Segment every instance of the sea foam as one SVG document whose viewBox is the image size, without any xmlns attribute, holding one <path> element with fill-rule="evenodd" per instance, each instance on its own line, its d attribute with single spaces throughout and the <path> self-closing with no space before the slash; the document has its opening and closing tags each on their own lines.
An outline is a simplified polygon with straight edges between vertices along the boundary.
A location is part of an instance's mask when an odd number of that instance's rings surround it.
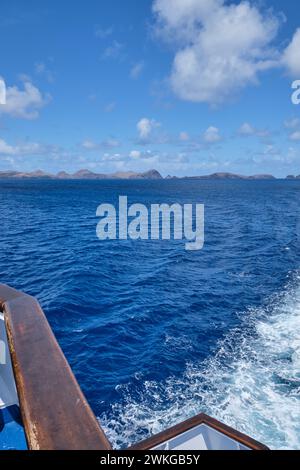
<svg viewBox="0 0 300 470">
<path fill-rule="evenodd" d="M 180 377 L 171 377 L 162 383 L 147 381 L 139 384 L 139 395 L 133 399 L 130 385 L 121 385 L 118 390 L 122 397 L 123 402 L 112 406 L 111 413 L 101 416 L 101 421 L 112 443 L 118 447 L 123 447 L 164 429 L 199 412 L 205 412 L 275 449 L 299 449 L 300 444 L 300 273 L 290 274 L 287 284 L 281 292 L 273 296 L 264 307 L 247 310 L 242 316 L 240 327 L 231 330 L 219 343 L 216 354 L 200 364 L 188 364 L 185 373 Z"/>
</svg>

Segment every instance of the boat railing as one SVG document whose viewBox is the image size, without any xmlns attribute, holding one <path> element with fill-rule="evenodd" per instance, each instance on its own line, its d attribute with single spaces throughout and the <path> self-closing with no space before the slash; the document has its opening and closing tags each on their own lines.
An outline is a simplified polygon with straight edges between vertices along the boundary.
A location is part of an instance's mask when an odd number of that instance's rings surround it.
<svg viewBox="0 0 300 470">
<path fill-rule="evenodd" d="M 0 285 L 0 306 L 4 315 L 9 346 L 24 428 L 29 449 L 38 450 L 110 450 L 111 446 L 81 390 L 71 369 L 62 351 L 57 342 L 43 311 L 35 298 L 4 285 Z"/>
</svg>

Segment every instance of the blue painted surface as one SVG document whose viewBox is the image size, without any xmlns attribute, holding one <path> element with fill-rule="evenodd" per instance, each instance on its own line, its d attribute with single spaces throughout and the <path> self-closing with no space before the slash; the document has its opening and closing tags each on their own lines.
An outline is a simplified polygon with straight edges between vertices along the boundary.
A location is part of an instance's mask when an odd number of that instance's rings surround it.
<svg viewBox="0 0 300 470">
<path fill-rule="evenodd" d="M 0 185 L 0 209 L 3 222 L 0 235 L 0 280 L 38 297 L 61 345 L 94 411 L 100 417 L 114 445 L 124 446 L 201 411 L 207 412 L 272 447 L 279 448 L 300 448 L 299 364 L 300 284 L 300 220 L 299 215 L 300 181 L 2 181 Z M 206 208 L 205 246 L 201 252 L 186 252 L 181 241 L 122 241 L 100 242 L 96 237 L 96 208 L 101 202 L 116 203 L 119 195 L 128 195 L 129 203 L 204 203 Z"/>
<path fill-rule="evenodd" d="M 14 405 L 0 410 L 0 450 L 26 450 L 27 446 L 19 408 L 17 405 Z"/>
</svg>

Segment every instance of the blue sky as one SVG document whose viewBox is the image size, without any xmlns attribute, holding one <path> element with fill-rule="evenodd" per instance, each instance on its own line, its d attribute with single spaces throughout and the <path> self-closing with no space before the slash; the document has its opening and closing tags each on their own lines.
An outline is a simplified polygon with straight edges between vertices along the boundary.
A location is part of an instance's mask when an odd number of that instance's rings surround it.
<svg viewBox="0 0 300 470">
<path fill-rule="evenodd" d="M 140 171 L 156 168 L 164 175 L 193 175 L 224 171 L 247 174 L 272 173 L 277 176 L 300 173 L 300 107 L 291 103 L 291 83 L 300 77 L 300 8 L 294 0 L 281 0 L 250 2 L 214 0 L 115 0 L 107 1 L 1 0 L 0 27 L 0 76 L 5 81 L 7 93 L 6 105 L 0 105 L 0 170 L 15 170 L 74 171 L 84 168 L 99 172 Z"/>
</svg>

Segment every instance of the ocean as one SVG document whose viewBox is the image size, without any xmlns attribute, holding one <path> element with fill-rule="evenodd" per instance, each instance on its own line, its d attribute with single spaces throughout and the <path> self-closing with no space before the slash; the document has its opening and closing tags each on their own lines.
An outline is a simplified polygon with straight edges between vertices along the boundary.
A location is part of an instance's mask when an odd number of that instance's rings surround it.
<svg viewBox="0 0 300 470">
<path fill-rule="evenodd" d="M 205 412 L 275 449 L 300 449 L 300 181 L 154 180 L 141 181 L 109 180 L 96 181 L 10 180 L 0 180 L 0 205 L 2 225 L 0 236 L 0 281 L 37 297 L 70 364 L 93 410 L 100 421 L 113 445 L 122 448 L 200 412 Z M 205 205 L 205 242 L 202 251 L 185 251 L 183 241 L 147 240 L 143 241 L 123 240 L 100 241 L 96 235 L 96 208 L 102 203 L 116 204 L 120 195 L 128 195 L 128 202 L 148 205 L 152 203 L 200 203 Z"/>
</svg>

